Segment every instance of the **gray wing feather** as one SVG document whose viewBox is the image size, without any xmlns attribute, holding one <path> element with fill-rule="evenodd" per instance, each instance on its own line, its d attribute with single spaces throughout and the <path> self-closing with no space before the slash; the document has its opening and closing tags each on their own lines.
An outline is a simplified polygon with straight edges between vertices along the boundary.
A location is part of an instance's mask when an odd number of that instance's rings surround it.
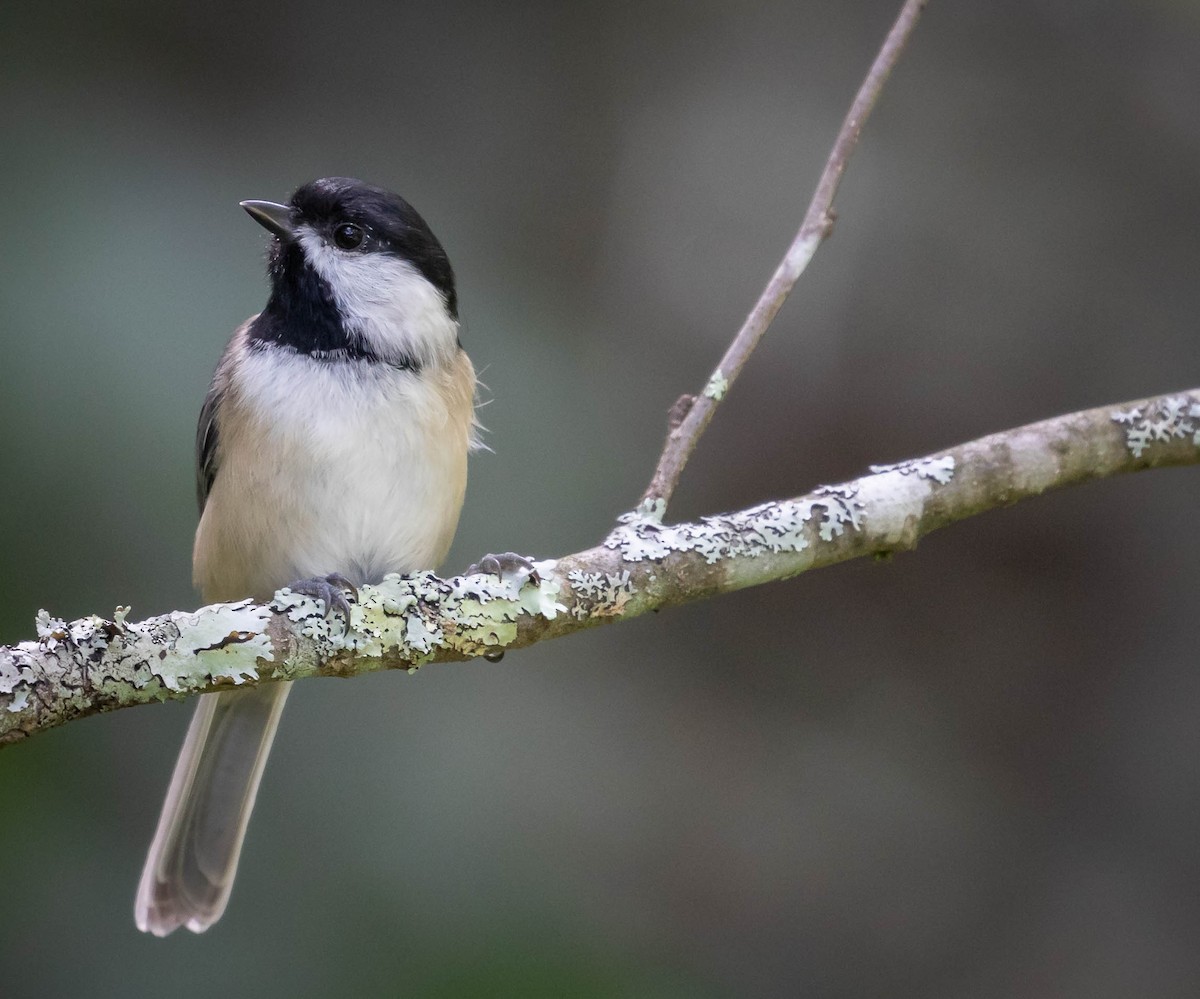
<svg viewBox="0 0 1200 999">
<path fill-rule="evenodd" d="M 220 460 L 218 412 L 229 389 L 230 375 L 234 357 L 244 349 L 249 330 L 258 317 L 254 316 L 241 325 L 233 334 L 222 355 L 200 411 L 196 435 L 196 483 L 199 512 L 203 514 L 207 498 L 219 469 Z"/>
<path fill-rule="evenodd" d="M 201 515 L 218 469 L 218 435 L 217 412 L 224 392 L 215 378 L 207 393 L 200 413 L 196 435 L 196 483 L 198 507 Z"/>
</svg>

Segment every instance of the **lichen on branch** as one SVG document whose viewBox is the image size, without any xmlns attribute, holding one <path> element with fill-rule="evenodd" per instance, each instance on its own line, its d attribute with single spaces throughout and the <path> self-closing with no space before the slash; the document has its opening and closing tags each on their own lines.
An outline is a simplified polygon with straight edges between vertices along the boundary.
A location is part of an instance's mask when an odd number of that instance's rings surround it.
<svg viewBox="0 0 1200 999">
<path fill-rule="evenodd" d="M 1200 389 L 1067 415 L 1010 430 L 910 461 L 872 466 L 868 474 L 852 481 L 690 523 L 663 524 L 663 502 L 650 501 L 623 517 L 600 546 L 557 559 L 533 562 L 530 569 L 503 577 L 477 573 L 443 579 L 429 572 L 388 576 L 377 586 L 362 587 L 348 624 L 309 597 L 282 589 L 268 605 L 242 601 L 129 622 L 127 608 L 70 622 L 39 612 L 36 640 L 0 648 L 0 744 L 12 743 L 75 718 L 143 703 L 182 698 L 237 686 L 317 676 L 347 676 L 490 656 L 586 628 L 790 576 L 858 556 L 911 549 L 920 537 L 955 521 L 1069 485 L 1153 467 L 1200 463 L 1200 395 Z"/>
</svg>

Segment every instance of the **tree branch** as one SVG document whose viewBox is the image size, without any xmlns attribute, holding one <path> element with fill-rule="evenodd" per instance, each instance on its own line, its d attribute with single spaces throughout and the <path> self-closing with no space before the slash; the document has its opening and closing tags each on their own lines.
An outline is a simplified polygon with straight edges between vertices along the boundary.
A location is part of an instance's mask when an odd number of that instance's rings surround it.
<svg viewBox="0 0 1200 999">
<path fill-rule="evenodd" d="M 872 468 L 869 475 L 802 496 L 696 522 L 666 526 L 641 512 L 625 515 L 603 544 L 506 579 L 477 575 L 440 579 L 431 573 L 389 577 L 379 586 L 363 588 L 345 634 L 339 618 L 328 620 L 313 600 L 282 590 L 271 604 L 220 604 L 129 623 L 122 608 L 110 620 L 94 616 L 69 623 L 38 613 L 38 640 L 0 649 L 0 744 L 11 743 L 75 718 L 139 704 L 272 680 L 351 675 L 496 654 L 605 623 L 775 580 L 860 556 L 912 549 L 919 538 L 949 523 L 1061 487 L 1147 468 L 1200 463 L 1200 388 L 1185 393 L 1074 413 L 994 435 L 916 460 Z"/>
<path fill-rule="evenodd" d="M 682 396 L 672 408 L 667 439 L 651 481 L 642 497 L 641 508 L 661 520 L 685 466 L 720 403 L 747 362 L 799 278 L 833 227 L 832 204 L 843 174 L 856 147 L 860 133 L 928 0 L 907 0 L 867 74 L 838 133 L 798 233 L 699 396 Z"/>
</svg>

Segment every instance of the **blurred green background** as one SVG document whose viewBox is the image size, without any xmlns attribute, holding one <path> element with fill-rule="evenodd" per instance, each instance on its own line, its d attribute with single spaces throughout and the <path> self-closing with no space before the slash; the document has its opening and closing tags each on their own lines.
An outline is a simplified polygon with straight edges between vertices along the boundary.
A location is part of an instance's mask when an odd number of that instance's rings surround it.
<svg viewBox="0 0 1200 999">
<path fill-rule="evenodd" d="M 885 565 L 859 562 L 481 663 L 298 687 L 274 748 L 228 915 L 203 937 L 144 938 L 132 925 L 133 890 L 191 706 L 174 703 L 85 720 L 0 753 L 0 994 L 8 996 L 1060 996 L 1195 995 L 1200 988 L 1200 640 L 1195 468 L 1093 484 L 960 524 Z M 0 12 L 0 179 L 8 222 L 0 247 L 1 642 L 31 638 L 38 607 L 69 618 L 132 603 L 135 618 L 197 603 L 190 587 L 194 420 L 224 338 L 265 300 L 264 235 L 236 206 L 241 198 L 281 199 L 315 175 L 352 174 L 404 193 L 440 234 L 458 273 L 465 342 L 495 400 L 483 412 L 494 454 L 478 454 L 450 569 L 492 549 L 555 556 L 593 544 L 638 496 L 658 455 L 667 407 L 702 383 L 793 233 L 846 105 L 899 6 L 894 0 L 474 4 L 470 3 L 7 3 Z M 962 0 L 932 3 L 845 178 L 837 228 L 704 439 L 671 511 L 677 518 L 737 508 L 1052 414 L 1200 384 L 1200 7 L 1180 0 Z"/>
</svg>

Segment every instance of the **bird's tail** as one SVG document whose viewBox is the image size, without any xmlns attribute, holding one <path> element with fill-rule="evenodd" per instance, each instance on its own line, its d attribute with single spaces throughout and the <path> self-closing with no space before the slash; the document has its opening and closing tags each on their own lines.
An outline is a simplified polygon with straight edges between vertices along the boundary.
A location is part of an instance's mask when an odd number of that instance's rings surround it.
<svg viewBox="0 0 1200 999">
<path fill-rule="evenodd" d="M 181 750 L 137 892 L 134 915 L 139 929 L 162 937 L 182 925 L 195 932 L 202 932 L 221 916 L 229 899 L 245 832 L 265 764 L 291 683 L 278 682 L 247 689 L 205 695 L 201 698 Z"/>
</svg>

